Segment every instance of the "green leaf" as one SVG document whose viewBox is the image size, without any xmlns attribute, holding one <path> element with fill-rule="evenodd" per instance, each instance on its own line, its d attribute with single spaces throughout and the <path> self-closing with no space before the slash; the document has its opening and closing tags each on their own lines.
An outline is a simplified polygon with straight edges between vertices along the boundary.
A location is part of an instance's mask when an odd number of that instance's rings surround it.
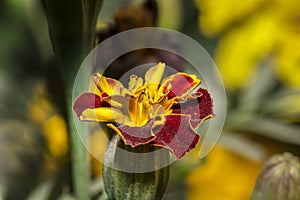
<svg viewBox="0 0 300 200">
<path fill-rule="evenodd" d="M 70 194 L 63 194 L 59 197 L 58 198 L 57 200 L 76 200 L 75 197 Z"/>
<path fill-rule="evenodd" d="M 76 197 L 80 200 L 85 200 L 89 199 L 89 176 L 88 157 L 87 152 L 80 139 L 86 140 L 88 135 L 88 130 L 86 129 L 79 131 L 83 138 L 79 138 L 77 132 L 73 119 L 72 103 L 72 98 L 73 84 L 78 70 L 83 60 L 94 46 L 95 42 L 94 41 L 96 25 L 96 21 L 102 4 L 102 0 L 41 0 L 43 4 L 47 18 L 48 26 L 53 48 L 57 59 L 60 65 L 66 90 L 66 103 L 68 115 L 68 126 L 70 134 L 71 150 L 73 174 L 74 186 Z"/>
<path fill-rule="evenodd" d="M 255 115 L 251 114 L 231 113 L 228 117 L 226 124 L 229 130 L 242 131 L 256 134 L 265 136 L 279 141 L 286 142 L 292 144 L 300 145 L 300 127 L 291 124 L 287 124 L 279 120 L 274 119 L 270 119 Z"/>
<path fill-rule="evenodd" d="M 250 84 L 245 86 L 245 88 L 241 91 L 239 101 L 239 110 L 244 110 L 251 111 L 257 109 L 260 105 L 262 100 L 266 99 L 266 98 L 270 92 L 275 86 L 276 85 L 276 81 L 274 73 L 272 69 L 272 66 L 268 66 L 271 65 L 267 63 L 267 64 L 263 66 L 259 66 L 255 77 L 250 83 Z"/>
<path fill-rule="evenodd" d="M 48 200 L 51 194 L 51 192 L 53 188 L 53 182 L 51 181 L 47 181 L 49 182 L 46 182 L 40 185 L 34 189 L 28 197 L 27 200 Z"/>
</svg>

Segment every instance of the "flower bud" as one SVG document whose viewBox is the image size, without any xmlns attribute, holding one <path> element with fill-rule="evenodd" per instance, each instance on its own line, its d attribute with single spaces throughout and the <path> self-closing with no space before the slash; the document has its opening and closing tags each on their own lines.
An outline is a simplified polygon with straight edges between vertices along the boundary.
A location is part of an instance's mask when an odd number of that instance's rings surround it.
<svg viewBox="0 0 300 200">
<path fill-rule="evenodd" d="M 251 200 L 300 200 L 300 167 L 299 158 L 294 156 L 290 153 L 286 153 L 275 155 L 268 159 L 265 163 L 257 181 L 254 190 L 252 194 Z"/>
</svg>

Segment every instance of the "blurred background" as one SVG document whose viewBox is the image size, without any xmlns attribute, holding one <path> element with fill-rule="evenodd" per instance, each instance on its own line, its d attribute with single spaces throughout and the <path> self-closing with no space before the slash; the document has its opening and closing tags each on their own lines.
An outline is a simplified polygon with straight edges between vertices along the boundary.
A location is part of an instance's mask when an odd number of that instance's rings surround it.
<svg viewBox="0 0 300 200">
<path fill-rule="evenodd" d="M 181 160 L 172 165 L 171 180 L 165 199 L 179 200 L 186 199 L 192 200 L 203 199 L 240 200 L 249 199 L 262 165 L 266 158 L 273 154 L 288 151 L 300 157 L 300 2 L 296 0 L 256 0 L 241 2 L 237 0 L 156 0 L 123 0 L 113 1 L 105 0 L 100 12 L 97 27 L 97 37 L 95 43 L 99 43 L 114 34 L 128 29 L 147 26 L 157 26 L 179 31 L 191 37 L 202 45 L 216 62 L 223 79 L 227 95 L 227 116 L 223 132 L 218 143 L 209 155 L 203 160 L 198 159 L 199 149 L 194 150 Z M 0 170 L 0 200 L 38 199 L 74 199 L 71 172 L 69 136 L 65 119 L 64 96 L 61 77 L 57 75 L 60 70 L 55 60 L 48 32 L 47 23 L 40 0 L 1 0 L 0 5 Z M 179 70 L 188 70 L 184 64 L 178 66 L 178 58 L 164 52 L 144 52 L 125 56 L 113 64 L 114 69 L 133 64 L 138 65 L 146 60 L 145 55 L 163 61 Z M 105 199 L 101 177 L 101 163 L 90 155 L 92 185 L 90 191 L 93 199 Z M 92 151 L 96 154 L 103 154 L 105 147 L 97 130 L 91 129 L 90 139 Z"/>
</svg>

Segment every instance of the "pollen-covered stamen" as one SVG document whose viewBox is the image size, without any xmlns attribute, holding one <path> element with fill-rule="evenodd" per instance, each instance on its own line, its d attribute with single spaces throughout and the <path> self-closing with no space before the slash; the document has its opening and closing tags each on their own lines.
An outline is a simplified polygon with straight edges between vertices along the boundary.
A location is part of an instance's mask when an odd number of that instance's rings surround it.
<svg viewBox="0 0 300 200">
<path fill-rule="evenodd" d="M 143 92 L 137 97 L 131 96 L 131 98 L 129 100 L 129 114 L 132 122 L 136 125 L 144 125 L 149 119 L 149 112 L 150 106 L 147 94 Z"/>
<path fill-rule="evenodd" d="M 150 105 L 148 100 L 148 96 L 145 94 L 141 94 L 139 97 L 137 105 L 138 107 L 138 123 L 141 125 L 145 124 L 149 119 L 149 115 L 148 115 L 150 107 Z"/>
<path fill-rule="evenodd" d="M 158 104 L 153 104 L 155 105 L 151 105 L 151 107 L 149 111 L 149 116 L 150 118 L 154 118 L 156 116 L 163 115 L 167 114 L 166 110 L 162 105 Z"/>
</svg>

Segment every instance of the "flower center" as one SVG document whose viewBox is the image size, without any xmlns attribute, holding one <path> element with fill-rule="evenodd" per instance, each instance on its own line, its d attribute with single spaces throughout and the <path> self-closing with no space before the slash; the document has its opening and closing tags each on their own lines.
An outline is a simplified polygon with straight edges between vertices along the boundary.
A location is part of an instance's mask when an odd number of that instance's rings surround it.
<svg viewBox="0 0 300 200">
<path fill-rule="evenodd" d="M 158 104 L 155 104 L 151 105 L 149 112 L 149 116 L 150 118 L 154 118 L 155 116 L 162 115 L 166 114 L 166 110 L 162 105 Z"/>
</svg>

